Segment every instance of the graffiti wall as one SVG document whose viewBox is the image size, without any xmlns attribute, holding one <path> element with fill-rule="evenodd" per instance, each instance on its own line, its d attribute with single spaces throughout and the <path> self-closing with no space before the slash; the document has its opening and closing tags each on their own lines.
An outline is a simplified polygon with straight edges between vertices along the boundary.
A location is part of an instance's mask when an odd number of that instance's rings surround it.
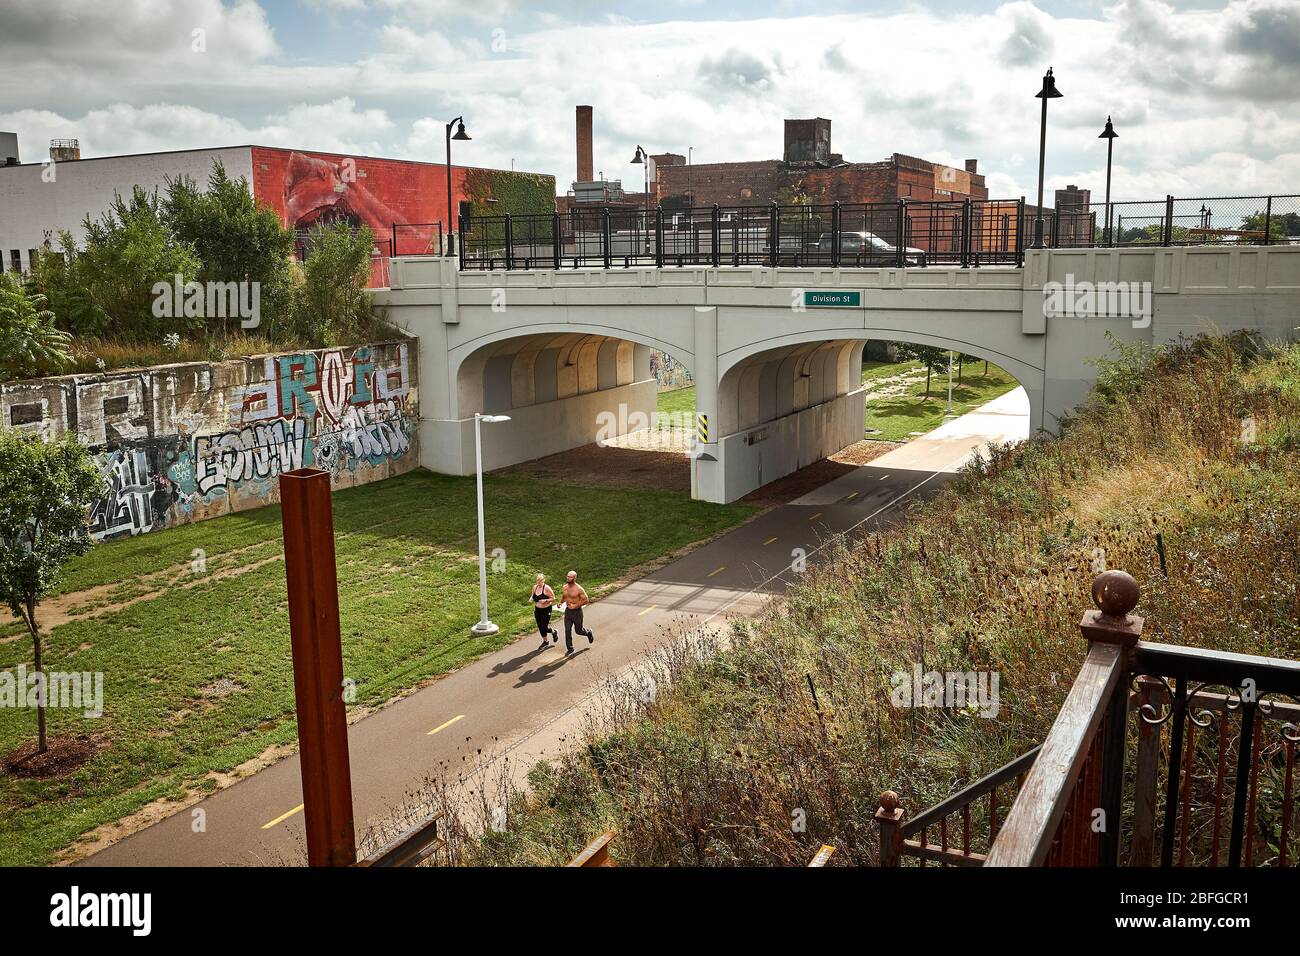
<svg viewBox="0 0 1300 956">
<path fill-rule="evenodd" d="M 106 478 L 106 496 L 91 507 L 91 535 L 100 540 L 138 534 L 277 502 L 280 473 L 309 465 L 330 471 L 335 487 L 347 487 L 399 474 L 416 467 L 415 439 L 418 414 L 415 341 L 405 341 L 261 356 L 218 363 L 190 363 L 103 374 L 65 376 L 0 385 L 0 424 L 31 431 L 53 440 L 71 431 L 94 452 Z"/>
</svg>

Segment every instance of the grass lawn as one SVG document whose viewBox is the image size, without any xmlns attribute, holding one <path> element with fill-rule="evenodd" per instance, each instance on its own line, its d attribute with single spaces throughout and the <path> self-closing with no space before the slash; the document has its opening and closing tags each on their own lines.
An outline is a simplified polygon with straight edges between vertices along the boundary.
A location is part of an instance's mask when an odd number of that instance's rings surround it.
<svg viewBox="0 0 1300 956">
<path fill-rule="evenodd" d="M 64 595 L 94 589 L 75 612 L 97 606 L 100 616 L 62 623 L 46 635 L 46 663 L 51 670 L 104 673 L 104 716 L 92 721 L 69 709 L 49 711 L 50 733 L 92 734 L 103 747 L 89 763 L 62 781 L 36 781 L 0 776 L 0 865 L 44 864 L 88 830 L 129 814 L 157 798 L 181 798 L 187 790 L 216 788 L 209 775 L 230 770 L 274 745 L 297 743 L 279 510 L 278 505 L 101 545 L 68 566 Z M 526 478 L 488 476 L 485 486 L 488 549 L 504 548 L 507 567 L 489 580 L 490 615 L 503 629 L 496 637 L 473 638 L 468 629 L 478 618 L 474 480 L 419 472 L 336 493 L 334 506 L 345 674 L 356 682 L 356 705 L 374 704 L 507 643 L 533 626 L 529 590 L 537 570 L 558 582 L 566 568 L 578 568 L 589 590 L 614 581 L 631 568 L 738 523 L 755 510 L 740 505 L 718 506 L 659 491 L 582 488 L 585 521 L 578 528 L 566 519 L 565 483 Z M 0 754 L 35 737 L 36 714 L 30 709 L 0 708 Z M 0 669 L 31 662 L 31 642 L 18 624 L 7 624 L 0 632 Z M 204 550 L 206 573 L 191 572 L 197 548 Z"/>
<path fill-rule="evenodd" d="M 694 415 L 696 398 L 694 385 L 685 387 L 662 391 L 658 392 L 657 410 L 660 415 L 680 415 L 684 413 L 689 417 Z"/>
<path fill-rule="evenodd" d="M 920 374 L 920 381 L 909 386 L 897 397 L 875 399 L 868 402 L 865 426 L 880 430 L 867 436 L 875 440 L 907 441 L 911 432 L 927 432 L 942 424 L 946 407 L 947 375 L 933 375 L 929 399 L 925 397 L 924 367 L 915 361 L 890 362 L 867 361 L 863 363 L 862 384 L 871 387 L 886 379 L 908 374 Z M 1017 387 L 1018 383 L 1006 372 L 992 364 L 988 365 L 988 374 L 984 375 L 984 362 L 965 365 L 960 386 L 954 379 L 953 406 L 955 414 L 963 414 Z M 687 413 L 695 414 L 695 390 L 692 386 L 658 392 L 657 411 L 662 415 Z"/>
<path fill-rule="evenodd" d="M 867 436 L 875 440 L 907 441 L 912 432 L 926 433 L 942 424 L 947 406 L 947 376 L 932 376 L 929 398 L 925 394 L 925 376 L 922 368 L 920 381 L 907 387 L 904 393 L 896 397 L 875 399 L 867 403 L 866 428 L 879 430 Z M 953 414 L 961 415 L 1018 387 L 1018 382 L 1002 369 L 989 364 L 987 375 L 983 374 L 983 363 L 966 366 L 960 386 L 956 381 L 956 372 L 954 367 Z M 898 372 L 900 366 L 891 366 Z"/>
</svg>

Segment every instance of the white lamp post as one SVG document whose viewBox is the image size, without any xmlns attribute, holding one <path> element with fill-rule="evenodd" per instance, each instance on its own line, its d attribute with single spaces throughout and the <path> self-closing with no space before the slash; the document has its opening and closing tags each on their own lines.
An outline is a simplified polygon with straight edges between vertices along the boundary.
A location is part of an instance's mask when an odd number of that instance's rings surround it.
<svg viewBox="0 0 1300 956">
<path fill-rule="evenodd" d="M 481 423 L 486 422 L 490 423 L 505 422 L 510 420 L 509 416 L 499 415 L 485 415 L 475 412 L 476 484 L 479 558 L 480 596 L 480 621 L 471 628 L 473 634 L 483 636 L 495 634 L 500 628 L 488 618 L 483 492 L 483 471 L 481 445 Z"/>
<path fill-rule="evenodd" d="M 945 417 L 953 417 L 952 394 L 953 389 L 952 370 L 953 353 L 950 349 L 948 352 L 948 362 L 947 373 L 948 377 L 947 400 L 947 405 Z"/>
</svg>

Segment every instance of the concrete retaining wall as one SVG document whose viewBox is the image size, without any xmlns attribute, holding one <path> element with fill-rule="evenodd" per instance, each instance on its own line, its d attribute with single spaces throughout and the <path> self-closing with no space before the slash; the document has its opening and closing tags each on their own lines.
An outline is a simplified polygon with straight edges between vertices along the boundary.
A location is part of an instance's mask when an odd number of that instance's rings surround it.
<svg viewBox="0 0 1300 956">
<path fill-rule="evenodd" d="M 90 375 L 70 375 L 0 385 L 0 425 L 35 432 L 50 441 L 71 432 L 96 455 L 107 480 L 107 495 L 90 510 L 91 534 L 98 540 L 138 534 L 277 502 L 279 473 L 308 465 L 330 470 L 336 488 L 356 485 L 412 470 L 418 463 L 415 425 L 418 419 L 416 341 L 405 340 L 343 348 L 258 356 L 217 363 L 188 363 Z"/>
</svg>

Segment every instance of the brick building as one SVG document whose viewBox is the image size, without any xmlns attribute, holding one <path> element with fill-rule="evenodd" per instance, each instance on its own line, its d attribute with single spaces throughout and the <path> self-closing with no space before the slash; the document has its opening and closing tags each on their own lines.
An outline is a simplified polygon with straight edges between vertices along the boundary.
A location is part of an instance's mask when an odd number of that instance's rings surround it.
<svg viewBox="0 0 1300 956">
<path fill-rule="evenodd" d="M 685 165 L 677 155 L 660 154 L 675 161 L 656 163 L 656 180 L 652 185 L 652 196 L 668 208 L 690 205 L 755 205 L 798 202 L 831 203 L 891 202 L 898 199 L 939 200 L 988 199 L 984 177 L 977 171 L 977 159 L 966 160 L 964 170 L 899 153 L 875 163 L 846 163 L 841 155 L 832 151 L 830 119 L 818 118 L 785 120 L 784 157 L 777 159 Z"/>
</svg>

